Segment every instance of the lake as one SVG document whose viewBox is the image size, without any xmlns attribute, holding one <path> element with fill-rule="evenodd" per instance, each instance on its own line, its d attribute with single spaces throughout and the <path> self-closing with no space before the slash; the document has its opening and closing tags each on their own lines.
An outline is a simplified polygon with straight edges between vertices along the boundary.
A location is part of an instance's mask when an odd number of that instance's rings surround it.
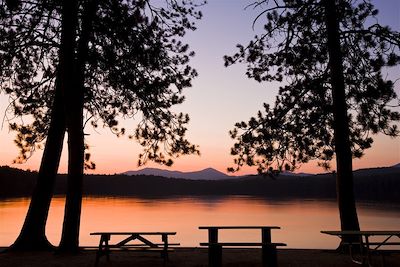
<svg viewBox="0 0 400 267">
<path fill-rule="evenodd" d="M 200 242 L 207 242 L 207 231 L 199 230 L 197 226 L 220 225 L 272 225 L 281 226 L 281 230 L 272 230 L 272 241 L 287 243 L 289 248 L 335 248 L 338 244 L 339 239 L 321 234 L 320 230 L 338 230 L 340 225 L 337 206 L 335 200 L 275 200 L 246 196 L 231 196 L 229 197 L 185 197 L 154 199 L 149 198 L 119 197 L 108 198 L 104 197 L 88 197 L 83 200 L 80 240 L 80 245 L 98 245 L 98 237 L 89 236 L 89 232 L 104 231 L 176 231 L 177 235 L 172 238 L 172 242 L 179 242 L 183 246 L 198 247 Z M 398 230 L 400 226 L 400 205 L 369 203 L 363 202 L 358 204 L 358 211 L 361 228 L 365 230 Z M 0 246 L 7 246 L 13 243 L 21 228 L 29 203 L 29 198 L 12 198 L 0 200 Z M 65 199 L 61 197 L 55 197 L 52 202 L 46 232 L 50 242 L 57 245 L 60 239 Z M 260 241 L 260 235 L 258 231 L 250 230 L 226 230 L 220 233 L 220 240 L 227 241 Z"/>
</svg>

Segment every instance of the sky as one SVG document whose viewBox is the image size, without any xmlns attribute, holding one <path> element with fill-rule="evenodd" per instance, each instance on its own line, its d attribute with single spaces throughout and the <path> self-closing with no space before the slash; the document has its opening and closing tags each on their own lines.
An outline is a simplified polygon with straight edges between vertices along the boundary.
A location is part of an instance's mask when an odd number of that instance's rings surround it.
<svg viewBox="0 0 400 267">
<path fill-rule="evenodd" d="M 236 122 L 246 121 L 262 108 L 263 103 L 273 103 L 279 87 L 279 83 L 261 83 L 248 79 L 245 75 L 245 65 L 237 64 L 228 68 L 224 67 L 223 56 L 235 54 L 237 43 L 246 44 L 263 27 L 261 23 L 255 25 L 255 29 L 252 29 L 252 23 L 258 10 L 244 9 L 251 0 L 208 0 L 208 4 L 202 7 L 203 19 L 197 23 L 197 30 L 186 35 L 185 40 L 196 53 L 190 65 L 197 69 L 199 76 L 193 82 L 193 86 L 184 90 L 186 101 L 173 109 L 178 112 L 188 113 L 190 117 L 187 136 L 192 143 L 199 145 L 201 156 L 180 156 L 169 170 L 194 171 L 211 167 L 223 172 L 229 167 L 233 166 L 233 158 L 230 154 L 230 149 L 235 141 L 230 138 L 228 131 L 233 129 Z M 96 170 L 85 172 L 92 173 L 112 174 L 137 169 L 138 154 L 143 150 L 134 140 L 129 140 L 127 136 L 118 138 L 107 129 L 99 129 L 95 131 L 87 127 L 85 140 L 89 145 L 92 160 L 96 163 Z M 376 135 L 374 139 L 374 143 L 371 149 L 367 150 L 362 158 L 353 160 L 353 169 L 376 167 L 391 166 L 400 162 L 400 138 L 395 139 L 382 135 Z M 36 151 L 25 164 L 12 164 L 13 159 L 17 156 L 18 150 L 13 141 L 15 133 L 9 131 L 7 123 L 3 123 L 0 129 L 0 165 L 10 165 L 17 168 L 35 170 L 39 169 L 42 151 Z M 392 29 L 400 31 L 400 0 L 372 0 L 380 12 L 378 16 L 380 24 L 390 25 Z M 301 166 L 296 172 L 319 173 L 324 171 L 314 161 Z M 0 113 L 2 119 L 8 102 L 8 97 L 0 94 Z M 65 144 L 59 171 L 64 174 L 67 169 L 66 148 Z M 127 120 L 121 124 L 132 131 L 137 123 L 133 120 Z M 244 167 L 237 175 L 256 173 L 256 168 Z M 400 78 L 400 67 L 398 66 L 388 74 Z M 167 167 L 149 163 L 144 167 L 156 167 L 167 169 Z M 396 92 L 400 95 L 399 81 L 396 85 Z"/>
</svg>

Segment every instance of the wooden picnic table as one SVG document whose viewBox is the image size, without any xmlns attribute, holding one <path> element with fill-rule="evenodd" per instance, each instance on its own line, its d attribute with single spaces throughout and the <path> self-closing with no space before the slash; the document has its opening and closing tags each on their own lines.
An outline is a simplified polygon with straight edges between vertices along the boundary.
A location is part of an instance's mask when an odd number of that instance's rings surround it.
<svg viewBox="0 0 400 267">
<path fill-rule="evenodd" d="M 262 248 L 262 259 L 263 267 L 277 267 L 277 255 L 276 246 L 287 246 L 283 243 L 272 243 L 271 238 L 271 229 L 281 229 L 277 226 L 200 226 L 199 229 L 204 230 L 208 230 L 208 243 L 200 243 L 201 246 L 208 246 L 209 264 L 210 267 L 218 267 L 222 266 L 222 246 L 235 247 L 251 247 L 258 246 Z M 237 230 L 240 229 L 246 229 L 250 230 L 253 229 L 257 230 L 261 230 L 261 242 L 219 242 L 218 237 L 219 230 Z"/>
<path fill-rule="evenodd" d="M 387 246 L 400 246 L 400 242 L 392 242 L 393 238 L 400 238 L 400 231 L 380 230 L 357 231 L 353 230 L 347 230 L 343 231 L 321 231 L 321 233 L 339 237 L 340 238 L 351 237 L 355 237 L 355 241 L 346 241 L 345 245 L 349 245 L 349 252 L 351 259 L 354 263 L 361 264 L 368 264 L 368 266 L 372 266 L 370 257 L 372 252 L 376 252 L 380 248 Z M 354 258 L 352 246 L 358 246 L 361 257 L 361 260 Z M 381 240 L 371 240 L 371 237 L 381 237 Z"/>
<path fill-rule="evenodd" d="M 100 235 L 100 240 L 98 248 L 96 255 L 96 259 L 95 266 L 98 266 L 99 258 L 106 254 L 107 260 L 109 260 L 109 255 L 111 250 L 120 251 L 131 251 L 154 252 L 159 252 L 164 260 L 164 263 L 168 258 L 168 251 L 170 250 L 170 246 L 174 246 L 181 245 L 178 243 L 168 243 L 168 236 L 176 235 L 176 232 L 94 232 L 89 235 Z M 110 244 L 110 240 L 112 236 L 123 237 L 123 239 L 116 243 Z M 149 236 L 157 236 L 161 237 L 161 243 L 154 242 L 149 239 Z M 138 243 L 134 244 L 130 241 L 139 241 Z"/>
</svg>

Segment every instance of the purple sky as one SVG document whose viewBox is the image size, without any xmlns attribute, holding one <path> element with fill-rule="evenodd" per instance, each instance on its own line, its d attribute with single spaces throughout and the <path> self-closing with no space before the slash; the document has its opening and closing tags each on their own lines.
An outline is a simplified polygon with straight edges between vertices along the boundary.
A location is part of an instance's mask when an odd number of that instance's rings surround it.
<svg viewBox="0 0 400 267">
<path fill-rule="evenodd" d="M 187 171 L 212 167 L 225 172 L 226 168 L 232 165 L 233 159 L 229 154 L 233 141 L 229 136 L 228 131 L 232 129 L 235 122 L 247 120 L 262 108 L 262 102 L 273 103 L 279 85 L 275 83 L 266 83 L 260 84 L 245 77 L 245 65 L 237 65 L 227 68 L 223 66 L 223 55 L 233 55 L 237 43 L 246 44 L 261 28 L 263 24 L 257 23 L 254 32 L 251 26 L 257 10 L 243 9 L 251 0 L 209 0 L 207 5 L 202 8 L 204 16 L 202 20 L 198 22 L 198 30 L 188 34 L 186 39 L 190 46 L 196 53 L 191 65 L 198 70 L 199 76 L 193 83 L 193 87 L 184 91 L 186 102 L 174 110 L 189 113 L 191 120 L 189 126 L 188 139 L 200 146 L 201 156 L 187 156 L 176 159 L 175 164 L 171 169 Z M 107 129 L 95 131 L 88 128 L 85 132 L 90 133 L 86 140 L 91 147 L 92 158 L 97 164 L 96 173 L 117 173 L 136 168 L 137 156 L 141 151 L 140 146 L 125 137 L 117 138 Z M 354 161 L 354 169 L 379 166 L 389 166 L 400 162 L 400 139 L 395 140 L 382 135 L 377 135 L 372 149 L 368 150 L 363 158 Z M 380 24 L 389 24 L 394 30 L 400 31 L 400 0 L 376 0 L 372 2 L 380 9 L 379 20 Z M 6 123 L 0 131 L 0 165 L 10 165 L 13 159 L 17 154 L 17 149 L 13 143 L 14 133 L 8 131 Z M 42 151 L 38 151 L 26 164 L 13 166 L 23 168 L 38 169 Z M 323 172 L 314 161 L 299 168 L 300 172 Z M 7 96 L 0 96 L 0 114 L 3 114 L 7 104 Z M 66 172 L 66 158 L 64 152 L 60 172 Z M 400 77 L 400 67 L 391 70 L 390 75 Z M 136 123 L 131 120 L 124 123 L 128 129 L 133 129 Z M 241 174 L 255 172 L 255 169 L 245 168 Z M 396 91 L 400 95 L 400 88 L 397 82 Z M 160 167 L 151 163 L 149 166 Z"/>
</svg>

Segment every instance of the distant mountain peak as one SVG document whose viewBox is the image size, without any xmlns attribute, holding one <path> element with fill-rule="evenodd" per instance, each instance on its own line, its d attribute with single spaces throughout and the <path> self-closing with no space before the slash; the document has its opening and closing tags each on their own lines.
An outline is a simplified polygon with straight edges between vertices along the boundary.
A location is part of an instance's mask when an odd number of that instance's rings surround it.
<svg viewBox="0 0 400 267">
<path fill-rule="evenodd" d="M 227 176 L 229 176 L 213 168 L 209 167 L 202 170 L 196 172 L 203 172 L 216 173 Z"/>
<path fill-rule="evenodd" d="M 208 168 L 198 171 L 186 172 L 169 170 L 154 168 L 145 168 L 138 170 L 124 172 L 123 174 L 128 175 L 147 175 L 160 176 L 170 178 L 177 178 L 195 180 L 220 180 L 234 178 L 213 168 L 209 167 Z"/>
</svg>

